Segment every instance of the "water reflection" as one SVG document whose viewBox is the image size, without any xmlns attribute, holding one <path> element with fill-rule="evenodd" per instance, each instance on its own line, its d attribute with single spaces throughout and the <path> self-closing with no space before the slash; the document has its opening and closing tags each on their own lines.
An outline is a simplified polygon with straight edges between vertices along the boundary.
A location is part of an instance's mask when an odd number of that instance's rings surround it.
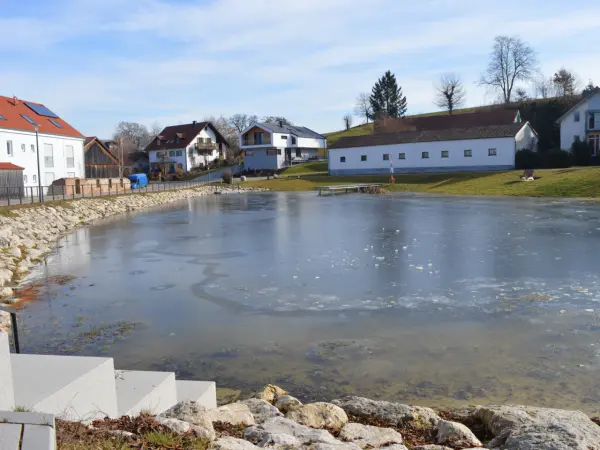
<svg viewBox="0 0 600 450">
<path fill-rule="evenodd" d="M 313 194 L 259 194 L 203 197 L 100 223 L 66 237 L 47 267 L 40 268 L 39 278 L 68 274 L 78 277 L 68 284 L 46 283 L 38 301 L 25 306 L 26 350 L 115 356 L 118 367 L 175 370 L 182 377 L 217 380 L 218 384 L 248 389 L 273 380 L 287 385 L 308 398 L 329 398 L 350 393 L 435 404 L 506 401 L 581 408 L 597 414 L 600 346 L 597 310 L 600 293 L 597 274 L 600 209 L 594 205 L 521 199 L 498 200 L 453 198 L 343 196 L 319 198 Z M 109 331 L 83 344 L 77 336 L 96 327 Z"/>
</svg>

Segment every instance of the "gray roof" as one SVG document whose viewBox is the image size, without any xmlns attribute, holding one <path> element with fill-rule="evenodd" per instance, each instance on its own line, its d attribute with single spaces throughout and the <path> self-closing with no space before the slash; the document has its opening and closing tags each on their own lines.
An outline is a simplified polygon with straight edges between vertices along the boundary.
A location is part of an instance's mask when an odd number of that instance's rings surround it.
<svg viewBox="0 0 600 450">
<path fill-rule="evenodd" d="M 513 124 L 487 126 L 464 128 L 456 128 L 440 130 L 435 130 L 415 131 L 357 136 L 349 136 L 340 138 L 330 149 L 343 148 L 352 148 L 411 143 L 478 139 L 514 137 L 521 128 L 529 123 L 511 123 Z"/>
<path fill-rule="evenodd" d="M 274 132 L 279 133 L 292 134 L 298 137 L 302 137 L 320 139 L 325 139 L 325 137 L 305 127 L 289 125 L 284 124 L 283 126 L 279 126 L 278 124 L 274 123 L 257 123 L 258 126 L 265 128 Z"/>
</svg>

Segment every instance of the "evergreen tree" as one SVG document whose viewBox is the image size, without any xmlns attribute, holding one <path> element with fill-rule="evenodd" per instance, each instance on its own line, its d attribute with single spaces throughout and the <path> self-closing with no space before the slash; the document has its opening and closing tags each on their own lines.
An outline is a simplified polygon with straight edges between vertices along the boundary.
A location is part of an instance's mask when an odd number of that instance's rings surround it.
<svg viewBox="0 0 600 450">
<path fill-rule="evenodd" d="M 388 70 L 373 86 L 370 98 L 370 102 L 372 109 L 372 114 L 375 116 L 383 114 L 392 117 L 404 117 L 407 110 L 407 101 L 405 96 L 403 95 L 402 90 L 397 84 L 396 77 Z"/>
</svg>

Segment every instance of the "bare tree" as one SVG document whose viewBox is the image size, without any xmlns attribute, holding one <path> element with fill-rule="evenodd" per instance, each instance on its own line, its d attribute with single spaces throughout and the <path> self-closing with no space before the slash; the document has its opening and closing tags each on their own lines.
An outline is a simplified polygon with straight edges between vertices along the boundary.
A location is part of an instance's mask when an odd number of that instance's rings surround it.
<svg viewBox="0 0 600 450">
<path fill-rule="evenodd" d="M 552 79 L 554 85 L 556 96 L 560 97 L 573 96 L 578 89 L 579 85 L 578 77 L 572 72 L 568 70 L 563 67 L 559 71 L 555 73 Z"/>
<path fill-rule="evenodd" d="M 439 83 L 436 87 L 436 98 L 434 102 L 436 106 L 447 109 L 450 115 L 457 107 L 461 106 L 465 103 L 466 93 L 462 81 L 458 75 L 451 73 L 441 75 Z"/>
<path fill-rule="evenodd" d="M 282 125 L 293 125 L 293 123 L 284 117 L 280 116 L 265 116 L 262 120 L 266 123 L 277 124 L 280 122 L 284 124 Z"/>
<path fill-rule="evenodd" d="M 130 141 L 131 143 L 137 151 L 143 151 L 151 140 L 150 134 L 146 126 L 135 122 L 131 122 L 121 121 L 117 126 L 114 136 L 114 140 L 119 141 L 119 140 Z"/>
<path fill-rule="evenodd" d="M 490 55 L 488 66 L 486 70 L 481 76 L 479 81 L 479 85 L 484 86 L 491 90 L 500 92 L 505 103 L 510 103 L 515 82 L 520 81 L 530 80 L 534 74 L 537 66 L 537 59 L 535 51 L 526 43 L 516 36 L 497 36 L 495 39 L 493 49 Z"/>
<path fill-rule="evenodd" d="M 150 133 L 149 131 L 150 137 L 152 139 L 153 139 L 159 135 L 163 129 L 163 128 L 158 122 L 154 122 L 151 126 Z"/>
<path fill-rule="evenodd" d="M 239 133 L 236 128 L 230 124 L 230 120 L 222 116 L 217 117 L 213 116 L 207 116 L 202 120 L 212 123 L 219 132 L 228 142 L 231 150 L 233 154 L 237 154 L 239 150 Z"/>
<path fill-rule="evenodd" d="M 370 100 L 370 94 L 366 93 L 362 93 L 358 95 L 356 101 L 355 110 L 355 114 L 360 117 L 365 117 L 365 123 L 369 123 L 369 121 L 373 116 L 373 112 Z"/>
<path fill-rule="evenodd" d="M 255 115 L 239 114 L 235 114 L 228 119 L 229 124 L 233 127 L 240 133 L 252 123 L 258 121 L 258 117 Z"/>
<path fill-rule="evenodd" d="M 516 92 L 516 95 L 515 100 L 518 102 L 524 102 L 528 100 L 530 98 L 529 97 L 526 90 L 523 88 L 517 88 L 515 92 Z"/>
<path fill-rule="evenodd" d="M 533 82 L 535 94 L 536 97 L 541 98 L 549 98 L 553 90 L 554 83 L 552 78 L 548 78 L 542 75 Z"/>
<path fill-rule="evenodd" d="M 346 114 L 343 118 L 344 123 L 345 127 L 346 130 L 350 129 L 352 125 L 353 120 L 351 114 Z"/>
</svg>

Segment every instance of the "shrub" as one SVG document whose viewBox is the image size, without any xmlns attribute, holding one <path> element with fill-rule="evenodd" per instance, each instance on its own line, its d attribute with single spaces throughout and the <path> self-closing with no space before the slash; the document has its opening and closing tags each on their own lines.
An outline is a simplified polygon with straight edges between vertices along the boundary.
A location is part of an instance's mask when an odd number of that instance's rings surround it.
<svg viewBox="0 0 600 450">
<path fill-rule="evenodd" d="M 580 166 L 586 166 L 591 164 L 592 160 L 593 150 L 591 145 L 587 142 L 579 140 L 577 140 L 572 144 L 571 151 L 572 155 L 574 164 Z"/>
<path fill-rule="evenodd" d="M 538 153 L 528 149 L 521 149 L 516 152 L 515 157 L 515 168 L 524 170 L 529 169 L 534 169 L 540 167 L 540 158 Z"/>
<path fill-rule="evenodd" d="M 222 173 L 222 181 L 227 184 L 232 184 L 233 179 L 232 172 L 228 170 Z"/>
<path fill-rule="evenodd" d="M 548 152 L 545 156 L 545 160 L 543 166 L 547 168 L 566 168 L 571 167 L 572 163 L 572 154 L 568 151 L 556 149 Z"/>
</svg>

